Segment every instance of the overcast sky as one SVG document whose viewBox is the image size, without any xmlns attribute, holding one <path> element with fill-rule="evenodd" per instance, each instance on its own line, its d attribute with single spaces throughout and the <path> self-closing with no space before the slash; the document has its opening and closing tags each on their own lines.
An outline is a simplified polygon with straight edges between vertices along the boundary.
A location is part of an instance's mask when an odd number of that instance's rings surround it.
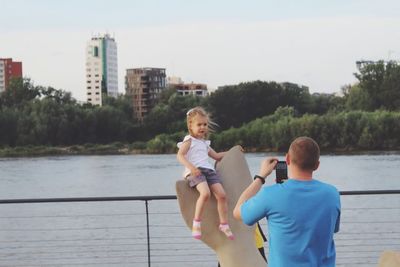
<svg viewBox="0 0 400 267">
<path fill-rule="evenodd" d="M 282 0 L 278 1 L 262 0 L 140 0 L 71 0 L 65 1 L 43 0 L 0 0 L 0 58 L 11 57 L 16 61 L 22 61 L 24 76 L 32 79 L 35 85 L 51 86 L 71 92 L 79 100 L 85 100 L 85 53 L 86 43 L 94 33 L 108 33 L 115 36 L 118 49 L 119 73 L 119 93 L 125 93 L 124 76 L 127 68 L 146 67 L 166 67 L 168 76 L 179 76 L 186 82 L 206 83 L 210 88 L 242 82 L 258 80 L 283 82 L 288 81 L 309 86 L 311 92 L 339 93 L 341 86 L 355 82 L 356 60 L 400 60 L 400 0 Z"/>
</svg>

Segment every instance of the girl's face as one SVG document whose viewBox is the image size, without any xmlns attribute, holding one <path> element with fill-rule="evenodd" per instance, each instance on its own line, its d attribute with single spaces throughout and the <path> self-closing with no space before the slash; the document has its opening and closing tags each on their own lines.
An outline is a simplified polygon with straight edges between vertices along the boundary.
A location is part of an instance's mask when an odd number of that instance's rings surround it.
<svg viewBox="0 0 400 267">
<path fill-rule="evenodd" d="M 190 124 L 190 129 L 193 136 L 194 137 L 198 139 L 203 139 L 207 136 L 208 130 L 208 121 L 207 117 L 199 115 L 196 115 L 192 120 Z"/>
</svg>

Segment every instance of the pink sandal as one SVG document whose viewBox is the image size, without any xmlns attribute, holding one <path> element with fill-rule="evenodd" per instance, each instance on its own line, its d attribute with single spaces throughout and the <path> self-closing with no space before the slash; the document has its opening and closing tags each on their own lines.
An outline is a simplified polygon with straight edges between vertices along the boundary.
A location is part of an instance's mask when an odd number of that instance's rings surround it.
<svg viewBox="0 0 400 267">
<path fill-rule="evenodd" d="M 201 239 L 201 221 L 199 220 L 194 219 L 193 221 L 192 228 L 192 236 L 196 239 Z"/>
<path fill-rule="evenodd" d="M 234 240 L 234 236 L 228 224 L 226 223 L 221 223 L 219 226 L 219 230 L 225 234 L 230 240 Z"/>
</svg>

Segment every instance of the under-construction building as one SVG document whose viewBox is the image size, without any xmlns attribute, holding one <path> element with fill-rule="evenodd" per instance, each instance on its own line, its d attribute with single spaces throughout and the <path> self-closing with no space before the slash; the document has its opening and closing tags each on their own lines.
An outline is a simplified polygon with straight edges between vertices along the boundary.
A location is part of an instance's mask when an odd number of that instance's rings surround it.
<svg viewBox="0 0 400 267">
<path fill-rule="evenodd" d="M 176 89 L 178 95 L 186 96 L 189 95 L 204 97 L 208 95 L 207 85 L 205 84 L 195 83 L 191 82 L 193 83 L 179 83 L 175 84 L 171 83 L 169 84 L 169 88 L 173 88 Z"/>
<path fill-rule="evenodd" d="M 164 68 L 134 68 L 132 69 L 127 69 L 125 80 L 126 80 L 126 94 L 132 97 L 134 113 L 135 117 L 138 121 L 143 121 L 143 119 L 151 110 L 155 106 L 158 96 L 166 87 L 166 72 Z"/>
</svg>

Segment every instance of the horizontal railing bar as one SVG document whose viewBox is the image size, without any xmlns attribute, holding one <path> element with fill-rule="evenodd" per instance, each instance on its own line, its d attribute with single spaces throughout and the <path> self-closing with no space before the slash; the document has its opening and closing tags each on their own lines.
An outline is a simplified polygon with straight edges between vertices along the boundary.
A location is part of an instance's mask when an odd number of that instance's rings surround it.
<svg viewBox="0 0 400 267">
<path fill-rule="evenodd" d="M 162 200 L 174 200 L 178 198 L 174 195 L 161 195 L 159 196 L 132 196 L 110 197 L 84 197 L 62 198 L 45 198 L 23 199 L 8 199 L 0 200 L 0 204 L 10 204 L 31 203 L 41 203 L 64 202 L 96 202 L 119 201 L 139 201 Z"/>
<path fill-rule="evenodd" d="M 104 258 L 101 262 L 97 261 L 98 262 L 89 262 L 79 263 L 73 262 L 69 263 L 61 262 L 56 264 L 52 263 L 42 263 L 38 264 L 26 263 L 20 263 L 17 265 L 7 265 L 5 262 L 4 265 L 0 261 L 0 266 L 7 267 L 40 267 L 48 266 L 52 267 L 57 266 L 59 267 L 64 266 L 68 267 L 75 266 L 146 266 L 147 262 L 139 259 L 137 260 L 134 258 L 130 260 L 115 258 Z M 153 263 L 162 264 L 161 266 L 184 266 L 182 265 L 175 265 L 178 264 L 184 263 L 193 264 L 196 260 L 196 259 L 178 260 L 161 259 L 153 261 Z M 214 263 L 218 261 L 215 256 L 208 259 L 197 259 L 197 260 L 201 260 L 200 263 L 202 265 L 192 265 L 195 266 L 204 266 L 204 263 Z"/>
<path fill-rule="evenodd" d="M 0 200 L 0 204 L 9 204 L 32 203 L 41 203 L 64 202 L 84 202 L 119 201 L 140 201 L 163 200 L 174 200 L 178 197 L 174 195 L 160 195 L 158 196 L 131 196 L 109 197 L 84 197 L 62 198 L 48 198 L 14 199 L 4 199 Z M 365 195 L 388 194 L 400 194 L 400 190 L 369 190 L 365 191 L 341 191 L 340 194 L 343 195 Z"/>
<path fill-rule="evenodd" d="M 368 195 L 385 194 L 400 194 L 400 190 L 362 190 L 360 191 L 340 191 L 340 195 Z"/>
</svg>

